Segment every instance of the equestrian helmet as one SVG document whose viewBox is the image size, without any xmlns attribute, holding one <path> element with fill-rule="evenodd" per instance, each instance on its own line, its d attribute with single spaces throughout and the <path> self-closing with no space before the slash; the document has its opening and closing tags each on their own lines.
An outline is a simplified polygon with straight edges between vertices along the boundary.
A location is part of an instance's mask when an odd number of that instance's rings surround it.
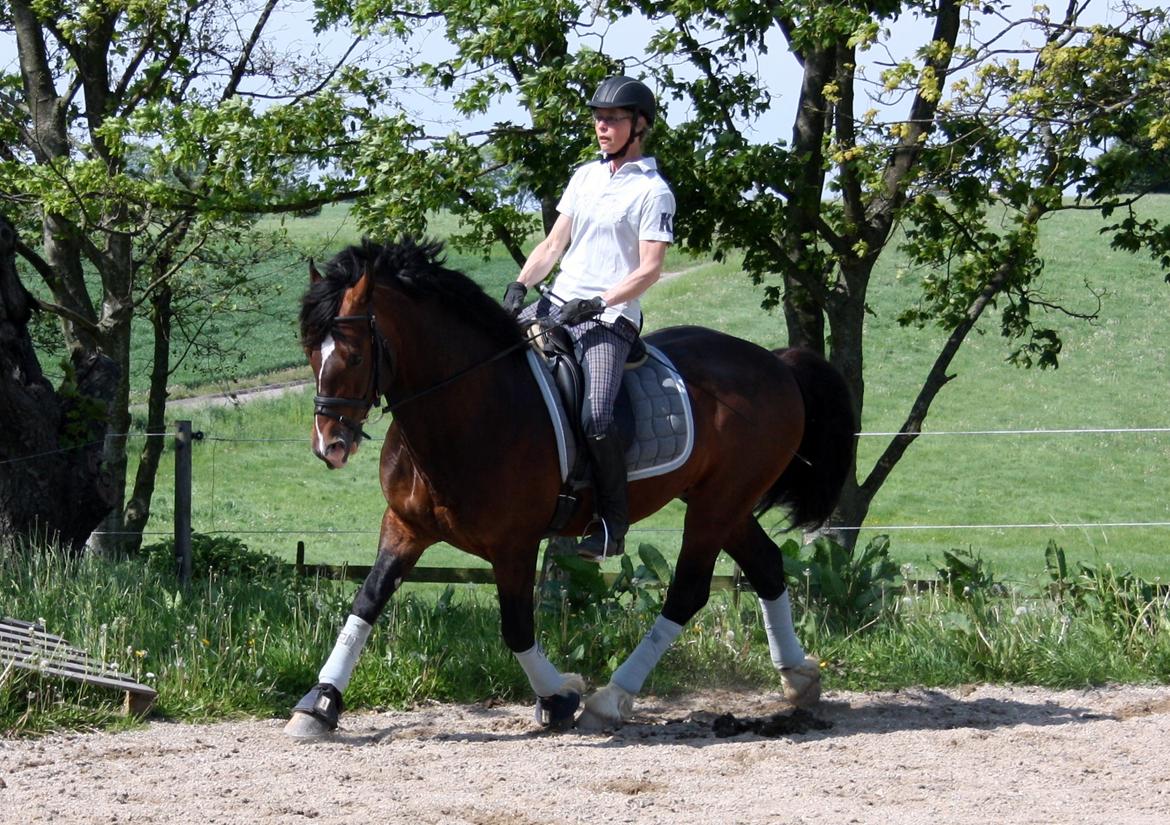
<svg viewBox="0 0 1170 825">
<path fill-rule="evenodd" d="M 618 108 L 629 109 L 644 116 L 648 125 L 653 123 L 656 113 L 656 100 L 650 89 L 642 82 L 624 75 L 607 77 L 599 86 L 588 105 L 591 109 L 604 108 Z"/>
</svg>

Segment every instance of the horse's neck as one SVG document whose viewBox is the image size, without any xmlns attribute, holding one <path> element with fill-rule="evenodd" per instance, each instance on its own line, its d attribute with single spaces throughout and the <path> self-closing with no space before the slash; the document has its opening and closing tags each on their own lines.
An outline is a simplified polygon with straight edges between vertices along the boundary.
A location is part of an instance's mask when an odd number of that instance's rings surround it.
<svg viewBox="0 0 1170 825">
<path fill-rule="evenodd" d="M 493 342 L 482 332 L 457 319 L 448 317 L 425 317 L 423 313 L 402 313 L 403 317 L 395 318 L 393 329 L 383 333 L 395 354 L 396 370 L 389 397 L 396 418 L 417 449 L 438 448 L 443 451 L 491 438 L 492 423 L 531 413 L 534 405 L 522 402 L 538 392 L 529 374 L 522 348 L 500 357 L 503 347 Z M 518 404 L 529 409 L 516 410 Z"/>
</svg>

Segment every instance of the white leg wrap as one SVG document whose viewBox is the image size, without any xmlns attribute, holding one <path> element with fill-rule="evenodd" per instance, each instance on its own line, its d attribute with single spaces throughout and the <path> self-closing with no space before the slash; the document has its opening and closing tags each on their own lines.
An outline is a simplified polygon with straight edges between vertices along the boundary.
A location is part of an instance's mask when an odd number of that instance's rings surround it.
<svg viewBox="0 0 1170 825">
<path fill-rule="evenodd" d="M 794 631 L 789 595 L 786 589 L 777 599 L 769 601 L 758 599 L 762 612 L 772 661 L 777 668 L 786 667 L 794 667 L 803 663 L 805 659 L 805 653 Z"/>
<path fill-rule="evenodd" d="M 358 617 L 351 614 L 339 635 L 333 650 L 319 673 L 318 682 L 333 684 L 339 691 L 344 692 L 362 649 L 372 629 L 371 625 Z"/>
<path fill-rule="evenodd" d="M 639 693 L 646 679 L 661 657 L 682 631 L 684 627 L 660 615 L 652 627 L 628 658 L 612 675 L 611 682 L 632 695 Z"/>
<path fill-rule="evenodd" d="M 552 696 L 560 692 L 565 684 L 565 678 L 551 663 L 537 644 L 528 650 L 514 654 L 527 676 L 536 695 L 540 697 L 547 697 Z"/>
</svg>

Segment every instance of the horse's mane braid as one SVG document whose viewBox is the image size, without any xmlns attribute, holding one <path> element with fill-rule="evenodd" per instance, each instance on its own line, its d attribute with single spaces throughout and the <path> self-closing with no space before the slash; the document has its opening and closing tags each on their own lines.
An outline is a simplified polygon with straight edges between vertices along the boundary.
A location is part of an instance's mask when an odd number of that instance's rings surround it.
<svg viewBox="0 0 1170 825">
<path fill-rule="evenodd" d="M 381 245 L 364 238 L 361 243 L 342 250 L 326 265 L 322 280 L 312 285 L 304 297 L 300 315 L 302 345 L 313 349 L 329 331 L 338 312 L 344 292 L 356 283 L 363 272 L 369 271 L 376 282 L 396 287 L 411 297 L 420 300 L 434 299 L 440 302 L 467 323 L 481 329 L 502 349 L 521 340 L 521 332 L 513 318 L 472 279 L 460 272 L 446 267 L 443 243 L 433 239 L 418 239 L 403 237 L 393 244 Z"/>
</svg>

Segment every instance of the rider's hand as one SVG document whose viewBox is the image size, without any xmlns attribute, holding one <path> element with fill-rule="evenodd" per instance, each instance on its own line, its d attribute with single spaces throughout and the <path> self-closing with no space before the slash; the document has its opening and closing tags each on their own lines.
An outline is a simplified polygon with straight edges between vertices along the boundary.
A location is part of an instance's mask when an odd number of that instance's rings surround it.
<svg viewBox="0 0 1170 825">
<path fill-rule="evenodd" d="M 522 308 L 528 290 L 524 284 L 518 281 L 513 281 L 507 287 L 502 302 L 503 308 L 507 311 L 514 317 L 518 316 Z"/>
<path fill-rule="evenodd" d="M 606 307 L 604 300 L 599 296 L 593 298 L 585 299 L 576 298 L 565 301 L 560 310 L 561 322 L 569 327 L 588 320 L 593 320 L 602 314 Z"/>
</svg>

